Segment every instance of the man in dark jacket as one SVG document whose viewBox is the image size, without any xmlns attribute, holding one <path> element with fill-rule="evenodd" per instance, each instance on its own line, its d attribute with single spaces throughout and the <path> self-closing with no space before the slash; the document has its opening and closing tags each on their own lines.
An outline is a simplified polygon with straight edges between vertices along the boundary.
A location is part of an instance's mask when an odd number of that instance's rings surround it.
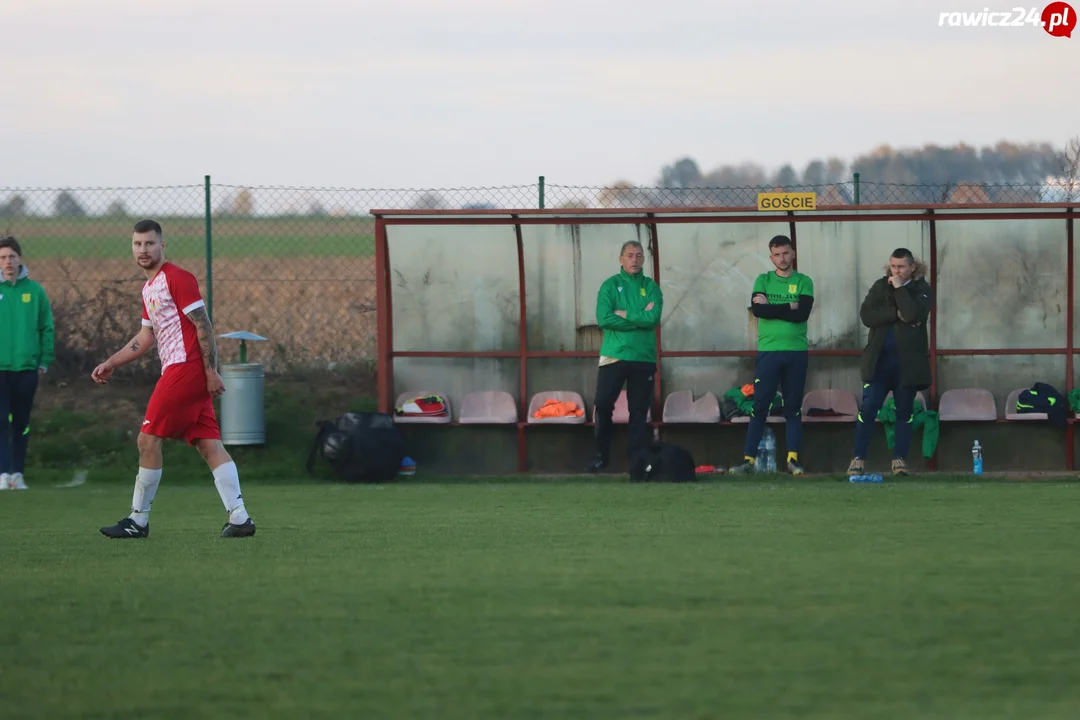
<svg viewBox="0 0 1080 720">
<path fill-rule="evenodd" d="M 848 469 L 848 475 L 862 474 L 865 469 L 865 459 L 877 416 L 889 391 L 893 392 L 896 409 L 896 433 L 892 471 L 894 475 L 907 475 L 906 458 L 910 445 L 912 430 L 911 420 L 916 393 L 931 385 L 927 323 L 933 303 L 932 289 L 925 279 L 925 269 L 906 248 L 898 248 L 891 256 L 886 276 L 874 283 L 863 302 L 860 314 L 863 324 L 871 330 L 862 358 L 861 373 L 864 384 L 862 406 L 857 421 L 854 457 Z"/>
</svg>

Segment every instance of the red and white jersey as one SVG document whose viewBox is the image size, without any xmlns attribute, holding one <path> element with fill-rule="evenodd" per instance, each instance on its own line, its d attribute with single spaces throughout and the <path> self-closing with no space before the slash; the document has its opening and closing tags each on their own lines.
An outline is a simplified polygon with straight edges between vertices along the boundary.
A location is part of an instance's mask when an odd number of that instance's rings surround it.
<svg viewBox="0 0 1080 720">
<path fill-rule="evenodd" d="M 154 328 L 163 373 L 167 366 L 201 359 L 196 326 L 187 318 L 187 313 L 204 306 L 197 280 L 193 274 L 169 262 L 165 262 L 156 275 L 145 283 L 142 289 L 143 312 L 142 325 Z"/>
</svg>

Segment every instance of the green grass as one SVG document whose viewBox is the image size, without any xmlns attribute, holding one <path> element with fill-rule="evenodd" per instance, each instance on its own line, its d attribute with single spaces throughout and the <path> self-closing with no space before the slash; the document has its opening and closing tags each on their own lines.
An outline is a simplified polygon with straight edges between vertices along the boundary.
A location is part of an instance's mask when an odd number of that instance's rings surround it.
<svg viewBox="0 0 1080 720">
<path fill-rule="evenodd" d="M 712 482 L 688 487 L 581 482 L 427 482 L 418 479 L 374 488 L 308 483 L 270 485 L 247 478 L 243 491 L 260 530 L 253 539 L 225 540 L 216 536 L 225 517 L 212 484 L 164 480 L 152 515 L 149 540 L 118 543 L 99 536 L 96 528 L 124 516 L 131 483 L 95 483 L 66 490 L 39 483 L 26 493 L 0 493 L 4 622 L 0 623 L 0 687 L 5 717 L 105 717 L 714 718 L 1075 718 L 1080 711 L 1077 528 L 1079 485 L 904 481 L 869 487 L 822 480 Z"/>
<path fill-rule="evenodd" d="M 107 389 L 48 385 L 32 422 L 30 491 L 0 493 L 0 715 L 5 718 L 207 717 L 612 718 L 1074 718 L 1080 714 L 1080 639 L 1077 517 L 1080 483 L 937 477 L 854 486 L 838 478 L 724 477 L 691 486 L 630 485 L 620 478 L 446 478 L 425 473 L 380 487 L 331 484 L 323 463 L 314 479 L 303 468 L 315 420 L 370 407 L 367 372 L 360 367 L 337 376 L 274 378 L 267 382 L 267 448 L 230 448 L 240 468 L 243 493 L 260 530 L 251 540 L 218 538 L 225 517 L 208 471 L 192 448 L 167 442 L 164 473 L 147 541 L 119 543 L 102 538 L 96 529 L 127 514 L 136 464 L 133 433 L 150 390 L 117 379 Z M 79 467 L 90 471 L 85 485 L 60 489 Z"/>
<path fill-rule="evenodd" d="M 235 217 L 212 218 L 213 255 L 218 258 L 273 257 L 369 257 L 374 255 L 374 220 L 367 216 L 339 218 L 286 216 L 241 218 Z M 2 229 L 21 239 L 29 258 L 55 258 L 130 259 L 131 227 L 137 219 L 118 217 L 25 217 L 4 219 Z M 206 257 L 205 223 L 202 217 L 159 217 L 164 229 L 169 256 L 177 259 Z"/>
</svg>

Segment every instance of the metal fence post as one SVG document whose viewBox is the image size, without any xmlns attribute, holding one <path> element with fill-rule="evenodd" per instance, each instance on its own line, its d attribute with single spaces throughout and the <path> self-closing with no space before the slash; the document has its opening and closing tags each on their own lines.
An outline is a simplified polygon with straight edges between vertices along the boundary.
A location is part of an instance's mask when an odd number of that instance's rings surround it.
<svg viewBox="0 0 1080 720">
<path fill-rule="evenodd" d="M 860 204 L 860 174 L 855 171 L 853 179 L 853 202 L 856 206 Z"/>
<path fill-rule="evenodd" d="M 539 182 L 538 186 L 539 190 L 539 209 L 545 209 L 545 177 L 541 175 L 539 178 Z"/>
<path fill-rule="evenodd" d="M 207 174 L 204 178 L 205 212 L 205 233 L 206 267 L 207 316 L 213 321 L 213 276 L 212 267 L 213 263 L 212 236 L 211 185 L 211 176 Z"/>
</svg>

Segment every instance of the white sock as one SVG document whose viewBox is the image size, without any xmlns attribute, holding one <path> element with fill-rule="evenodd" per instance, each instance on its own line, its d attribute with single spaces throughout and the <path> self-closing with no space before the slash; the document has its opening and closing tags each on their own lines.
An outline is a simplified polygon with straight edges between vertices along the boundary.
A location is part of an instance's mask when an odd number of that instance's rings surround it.
<svg viewBox="0 0 1080 720">
<path fill-rule="evenodd" d="M 140 467 L 138 473 L 133 494 L 131 519 L 141 527 L 146 527 L 149 520 L 149 512 L 160 482 L 162 474 L 162 469 L 149 469 Z"/>
<path fill-rule="evenodd" d="M 229 523 L 234 524 L 242 524 L 248 520 L 249 516 L 245 509 L 240 488 L 237 468 L 234 461 L 230 461 L 220 466 L 212 472 L 215 479 L 215 485 L 225 508 L 229 515 Z"/>
</svg>

